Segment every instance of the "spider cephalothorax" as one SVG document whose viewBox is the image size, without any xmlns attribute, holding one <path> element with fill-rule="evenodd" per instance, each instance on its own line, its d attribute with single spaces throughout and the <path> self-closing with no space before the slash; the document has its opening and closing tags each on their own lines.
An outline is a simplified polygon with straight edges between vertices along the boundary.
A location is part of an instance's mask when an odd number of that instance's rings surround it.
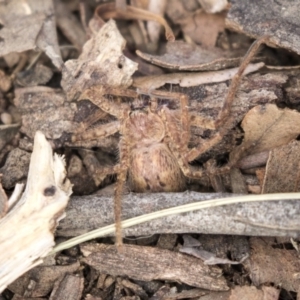
<svg viewBox="0 0 300 300">
<path fill-rule="evenodd" d="M 179 165 L 168 145 L 165 125 L 161 117 L 149 109 L 145 110 L 132 112 L 123 124 L 126 131 L 124 136 L 130 141 L 130 149 L 128 175 L 128 183 L 131 190 L 137 192 L 145 192 L 149 191 L 154 192 L 176 192 L 185 190 L 185 178 Z"/>
</svg>

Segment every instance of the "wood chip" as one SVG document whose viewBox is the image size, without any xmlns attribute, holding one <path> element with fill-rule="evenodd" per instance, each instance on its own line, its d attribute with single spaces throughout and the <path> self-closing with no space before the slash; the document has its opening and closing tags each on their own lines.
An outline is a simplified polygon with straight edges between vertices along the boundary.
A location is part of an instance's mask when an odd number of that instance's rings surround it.
<svg viewBox="0 0 300 300">
<path fill-rule="evenodd" d="M 117 252 L 116 246 L 101 244 L 85 244 L 80 247 L 85 257 L 82 261 L 102 272 L 116 276 L 127 276 L 134 279 L 146 281 L 157 280 L 168 280 L 187 284 L 193 286 L 218 291 L 228 290 L 226 282 L 222 276 L 222 271 L 215 267 L 209 267 L 205 265 L 201 261 L 196 258 L 187 256 L 183 254 L 157 248 L 128 245 L 123 245 L 123 251 L 121 255 Z"/>
<path fill-rule="evenodd" d="M 29 293 L 31 294 L 27 296 L 36 297 L 41 297 L 46 296 L 52 291 L 54 284 L 57 280 L 61 281 L 61 278 L 64 278 L 67 273 L 76 272 L 80 266 L 78 262 L 70 265 L 64 266 L 49 266 L 37 267 L 31 270 L 19 278 L 10 285 L 8 286 L 9 290 L 17 294 L 22 295 L 27 292 L 27 294 Z M 29 283 L 33 280 L 35 283 L 33 288 L 29 289 Z"/>
<path fill-rule="evenodd" d="M 85 44 L 81 54 L 78 59 L 69 60 L 65 63 L 65 67 L 62 72 L 62 79 L 61 84 L 69 100 L 78 99 L 83 91 L 94 85 L 108 85 L 113 87 L 120 86 L 125 88 L 131 85 L 132 81 L 131 75 L 137 70 L 137 64 L 124 56 L 123 52 L 122 52 L 125 46 L 125 41 L 117 28 L 115 21 L 110 20 L 89 40 Z"/>
<path fill-rule="evenodd" d="M 64 300 L 78 300 L 82 299 L 82 294 L 84 286 L 84 279 L 85 278 L 68 274 L 64 276 L 62 280 L 56 282 L 49 298 L 49 300 L 57 300 L 55 299 Z"/>
</svg>

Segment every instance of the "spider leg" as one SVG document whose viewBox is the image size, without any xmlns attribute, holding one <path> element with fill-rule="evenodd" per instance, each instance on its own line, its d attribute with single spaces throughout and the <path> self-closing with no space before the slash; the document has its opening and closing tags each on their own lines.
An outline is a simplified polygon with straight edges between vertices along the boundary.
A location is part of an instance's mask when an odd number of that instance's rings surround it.
<svg viewBox="0 0 300 300">
<path fill-rule="evenodd" d="M 89 99 L 93 103 L 100 108 L 105 112 L 116 117 L 116 118 L 120 119 L 124 118 L 131 108 L 128 104 L 124 103 L 119 104 L 106 98 L 105 95 L 109 95 L 129 97 L 135 97 L 138 95 L 135 91 L 127 89 L 109 87 L 105 86 L 94 86 L 85 91 L 81 97 L 81 99 Z"/>
<path fill-rule="evenodd" d="M 135 91 L 126 89 L 114 88 L 103 86 L 96 86 L 98 87 L 93 87 L 84 92 L 82 99 L 87 98 L 104 112 L 114 116 L 119 120 L 117 121 L 108 123 L 81 133 L 80 137 L 83 139 L 97 138 L 111 135 L 119 131 L 122 136 L 119 144 L 120 158 L 120 163 L 110 168 L 104 168 L 100 170 L 102 174 L 105 173 L 110 174 L 117 173 L 117 179 L 114 198 L 114 210 L 116 234 L 116 245 L 120 253 L 123 245 L 122 238 L 121 215 L 121 203 L 124 185 L 126 180 L 129 163 L 129 147 L 126 140 L 127 129 L 125 125 L 127 119 L 130 111 L 130 106 L 125 103 L 118 104 L 113 101 L 109 101 L 105 96 L 107 94 L 118 96 L 131 97 L 135 97 L 138 95 Z M 94 122 L 95 118 L 91 117 L 90 122 Z M 77 136 L 72 137 L 76 140 Z M 98 173 L 98 170 L 94 171 Z"/>
<path fill-rule="evenodd" d="M 226 121 L 226 119 L 230 113 L 230 110 L 240 83 L 244 72 L 246 68 L 250 62 L 257 52 L 260 46 L 268 41 L 269 37 L 267 36 L 263 36 L 255 41 L 248 50 L 243 59 L 238 71 L 233 78 L 229 87 L 229 89 L 226 96 L 223 107 L 215 123 L 217 128 Z"/>
<path fill-rule="evenodd" d="M 124 186 L 125 181 L 126 183 L 128 169 L 129 165 L 130 155 L 130 148 L 126 138 L 126 128 L 124 125 L 123 136 L 120 142 L 119 146 L 120 152 L 120 163 L 116 166 L 118 166 L 117 179 L 115 190 L 114 199 L 114 205 L 115 227 L 116 245 L 119 252 L 122 252 L 122 247 L 123 243 L 122 236 L 121 215 L 122 207 L 122 197 Z"/>
<path fill-rule="evenodd" d="M 190 118 L 188 108 L 188 98 L 185 94 L 179 93 L 174 93 L 159 91 L 155 91 L 150 94 L 160 97 L 179 100 L 181 109 L 179 118 L 181 119 L 179 123 L 180 127 L 178 129 L 178 121 L 174 117 L 171 112 L 167 107 L 163 107 L 159 113 L 164 121 L 166 126 L 166 133 L 169 140 L 169 146 L 177 160 L 178 163 L 183 173 L 186 177 L 193 178 L 200 178 L 205 174 L 203 169 L 191 166 L 186 158 L 186 154 L 189 150 L 188 149 L 188 145 L 190 138 Z"/>
<path fill-rule="evenodd" d="M 196 126 L 201 127 L 212 129 L 216 129 L 221 128 L 218 133 L 209 140 L 202 144 L 190 150 L 186 157 L 189 162 L 193 161 L 202 154 L 206 152 L 215 145 L 221 141 L 223 137 L 230 129 L 226 127 L 226 122 L 230 113 L 231 107 L 233 102 L 244 72 L 247 66 L 251 60 L 257 52 L 260 46 L 268 40 L 268 36 L 264 36 L 254 42 L 249 49 L 244 57 L 240 66 L 237 72 L 233 78 L 229 87 L 224 103 L 223 107 L 220 112 L 219 115 L 215 121 L 209 120 L 204 120 L 206 119 L 199 116 L 193 115 L 191 117 L 191 123 Z"/>
<path fill-rule="evenodd" d="M 120 122 L 118 121 L 113 121 L 106 124 L 101 124 L 92 128 L 87 129 L 86 125 L 82 123 L 79 129 L 72 135 L 71 139 L 73 143 L 77 141 L 87 140 L 91 140 L 100 138 L 104 138 L 108 136 L 112 135 L 119 131 L 120 127 Z"/>
</svg>

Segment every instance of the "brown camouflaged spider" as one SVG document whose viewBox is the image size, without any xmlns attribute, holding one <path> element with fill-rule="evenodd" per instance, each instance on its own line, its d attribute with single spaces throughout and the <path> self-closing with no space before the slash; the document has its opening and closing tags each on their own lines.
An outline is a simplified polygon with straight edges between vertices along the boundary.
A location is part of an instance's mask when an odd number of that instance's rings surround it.
<svg viewBox="0 0 300 300">
<path fill-rule="evenodd" d="M 117 118 L 117 120 L 88 130 L 82 133 L 73 135 L 73 140 L 87 140 L 105 137 L 119 132 L 121 136 L 119 144 L 119 163 L 111 168 L 104 168 L 103 172 L 107 174 L 117 174 L 117 182 L 115 193 L 114 209 L 116 226 L 116 245 L 120 248 L 122 244 L 121 219 L 121 200 L 124 183 L 127 179 L 131 192 L 177 192 L 185 190 L 186 184 L 186 177 L 193 178 L 198 178 L 204 175 L 203 169 L 193 167 L 189 163 L 218 143 L 228 130 L 224 127 L 204 144 L 191 149 L 187 148 L 190 138 L 190 117 L 188 109 L 188 98 L 185 94 L 168 92 L 158 90 L 147 92 L 138 92 L 129 89 L 125 90 L 102 86 L 97 86 L 89 89 L 83 94 L 103 111 Z M 265 42 L 266 36 L 256 41 L 248 51 L 231 83 L 221 111 L 218 117 L 213 123 L 199 117 L 193 118 L 193 125 L 205 128 L 219 128 L 226 120 L 230 112 L 230 108 L 243 73 L 245 69 L 261 44 Z M 137 110 L 132 110 L 130 104 L 126 103 L 119 104 L 107 99 L 104 95 L 111 95 L 137 98 L 141 94 L 151 95 L 149 105 Z M 157 98 L 176 100 L 180 103 L 180 110 L 171 110 L 166 106 L 158 106 Z"/>
</svg>

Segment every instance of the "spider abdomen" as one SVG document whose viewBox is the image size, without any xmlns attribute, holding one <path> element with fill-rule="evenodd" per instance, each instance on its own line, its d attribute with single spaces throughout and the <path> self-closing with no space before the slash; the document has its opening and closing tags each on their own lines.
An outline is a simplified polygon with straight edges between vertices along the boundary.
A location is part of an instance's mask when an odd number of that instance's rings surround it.
<svg viewBox="0 0 300 300">
<path fill-rule="evenodd" d="M 130 161 L 129 178 L 129 187 L 134 192 L 177 192 L 184 191 L 186 186 L 185 178 L 180 168 L 176 159 L 169 149 L 167 145 L 163 143 L 156 143 L 149 146 L 137 148 L 132 150 L 130 158 L 131 162 Z"/>
</svg>

